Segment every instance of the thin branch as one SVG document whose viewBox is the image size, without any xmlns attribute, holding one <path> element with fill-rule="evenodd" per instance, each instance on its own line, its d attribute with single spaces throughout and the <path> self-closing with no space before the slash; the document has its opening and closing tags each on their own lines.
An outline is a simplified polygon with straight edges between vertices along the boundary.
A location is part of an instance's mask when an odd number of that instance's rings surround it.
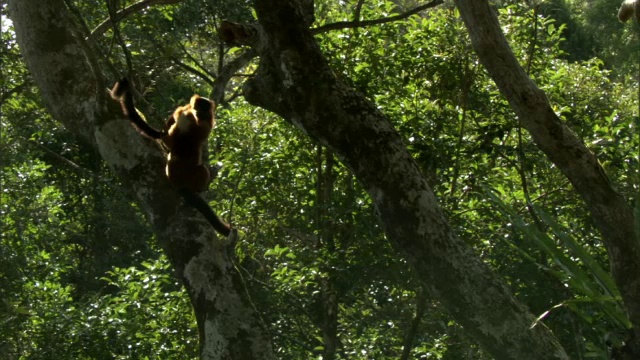
<svg viewBox="0 0 640 360">
<path fill-rule="evenodd" d="M 128 49 L 123 39 L 119 30 L 119 24 L 115 19 L 117 11 L 115 1 L 106 0 L 106 4 L 109 12 L 109 17 L 111 21 L 113 32 L 114 38 L 121 48 L 124 54 L 127 66 L 128 72 L 128 76 L 133 76 L 133 62 L 131 53 Z"/>
<path fill-rule="evenodd" d="M 19 139 L 32 146 L 34 146 L 44 152 L 44 157 L 51 161 L 61 165 L 70 169 L 80 176 L 85 176 L 101 182 L 113 190 L 122 191 L 124 190 L 117 185 L 113 184 L 112 181 L 101 176 L 94 171 L 80 165 L 45 146 L 32 139 L 28 139 L 19 135 Z"/>
<path fill-rule="evenodd" d="M 211 72 L 197 60 L 194 56 L 190 54 L 185 45 L 180 42 L 179 41 L 179 46 L 180 46 L 184 53 L 197 67 L 201 69 L 201 71 L 205 74 L 211 79 L 215 79 L 217 76 L 213 73 Z"/>
<path fill-rule="evenodd" d="M 75 7 L 71 0 L 63 0 L 80 28 L 79 32 L 84 41 L 80 41 L 81 45 L 86 49 L 86 53 L 89 60 L 96 75 L 99 73 L 95 70 L 100 68 L 99 64 L 103 64 L 114 76 L 119 78 L 121 76 L 118 70 L 114 66 L 113 64 L 96 43 L 95 39 L 90 37 L 91 32 L 83 16 L 76 6 Z M 99 79 L 103 76 L 97 76 L 99 83 L 105 83 Z M 96 88 L 103 88 L 103 84 Z"/>
<path fill-rule="evenodd" d="M 534 23 L 534 27 L 532 31 L 532 38 L 529 51 L 526 68 L 526 71 L 529 76 L 531 76 L 531 69 L 535 54 L 536 50 L 537 43 L 538 37 L 537 38 L 538 30 L 538 6 L 533 7 L 533 15 L 532 15 Z"/>
<path fill-rule="evenodd" d="M 38 148 L 46 153 L 49 157 L 57 162 L 66 166 L 72 169 L 81 174 L 86 175 L 93 177 L 97 176 L 92 171 L 79 165 L 71 160 L 57 153 L 45 146 L 32 139 L 21 138 L 28 143 Z"/>
<path fill-rule="evenodd" d="M 214 83 L 211 97 L 216 103 L 220 103 L 224 98 L 224 93 L 228 82 L 235 74 L 239 70 L 248 64 L 251 60 L 257 56 L 257 54 L 253 49 L 249 49 L 225 65 L 220 72 Z"/>
<path fill-rule="evenodd" d="M 226 105 L 224 104 L 228 104 L 234 101 L 234 100 L 242 95 L 242 90 L 241 88 L 237 88 L 228 98 L 224 99 L 222 99 L 219 104 Z"/>
<path fill-rule="evenodd" d="M 224 57 L 226 53 L 227 53 L 225 49 L 225 45 L 223 41 L 219 41 L 217 48 L 218 54 L 218 58 L 217 71 L 218 73 L 222 71 L 224 66 Z M 217 17 L 213 17 L 213 25 L 216 30 L 220 28 Z"/>
<path fill-rule="evenodd" d="M 389 17 L 372 20 L 358 21 L 360 20 L 339 22 L 328 24 L 315 28 L 311 29 L 312 34 L 317 34 L 327 32 L 333 30 L 372 26 L 397 21 L 402 20 L 420 12 L 426 9 L 435 7 L 443 3 L 443 0 L 434 0 L 429 3 L 424 4 L 406 12 L 401 14 Z"/>
<path fill-rule="evenodd" d="M 567 193 L 571 193 L 571 190 L 566 188 L 569 184 L 568 180 L 565 180 L 562 185 L 561 187 L 551 190 L 540 195 L 530 200 L 532 204 L 538 202 L 539 200 L 543 200 L 547 197 L 555 193 L 562 191 L 566 191 Z M 526 209 L 527 211 L 527 204 L 523 205 L 525 206 L 520 207 L 517 211 L 518 214 L 522 214 Z"/>
<path fill-rule="evenodd" d="M 526 171 L 527 165 L 527 159 L 523 147 L 522 131 L 522 127 L 519 123 L 517 126 L 517 137 L 518 141 L 517 150 L 517 155 L 519 162 L 516 167 L 516 169 L 519 175 L 527 209 L 531 216 L 536 226 L 541 232 L 545 232 L 545 228 L 542 222 L 536 212 L 531 199 L 527 177 Z"/>
<path fill-rule="evenodd" d="M 359 0 L 356 6 L 354 14 L 354 22 L 360 23 L 361 10 L 365 0 Z"/>
<path fill-rule="evenodd" d="M 527 159 L 523 148 L 522 129 L 522 125 L 518 122 L 517 127 L 518 143 L 517 150 L 517 154 L 519 161 L 519 166 L 516 168 L 520 177 L 523 192 L 525 199 L 526 207 L 532 218 L 536 226 L 541 232 L 545 232 L 545 227 L 536 212 L 531 199 L 526 171 L 527 167 Z M 533 17 L 534 25 L 527 64 L 527 74 L 530 75 L 533 61 L 535 55 L 537 40 L 537 32 L 538 28 L 537 13 L 538 7 L 534 7 Z"/>
<path fill-rule="evenodd" d="M 467 120 L 468 120 L 469 106 L 468 102 L 470 93 L 475 81 L 476 67 L 475 63 L 471 68 L 470 65 L 472 62 L 469 56 L 466 56 L 464 63 L 463 86 L 460 99 L 460 106 L 462 110 L 462 116 L 460 120 L 456 150 L 456 158 L 450 190 L 449 197 L 456 198 L 455 192 L 457 188 L 461 165 L 460 156 L 462 150 Z M 460 203 L 456 201 L 453 205 L 454 212 L 459 204 Z"/>
<path fill-rule="evenodd" d="M 214 85 L 214 80 L 210 79 L 212 78 L 208 76 L 209 75 L 189 65 L 182 62 L 178 59 L 172 56 L 171 60 L 177 65 L 189 72 L 197 76 L 202 79 L 206 82 L 211 86 L 213 87 Z"/>
<path fill-rule="evenodd" d="M 138 12 L 150 6 L 157 5 L 167 5 L 179 3 L 185 0 L 143 0 L 133 4 L 116 13 L 113 19 L 109 18 L 105 20 L 95 28 L 91 32 L 90 37 L 94 39 L 99 36 L 100 36 L 110 28 L 113 22 L 118 22 L 130 15 L 134 13 Z"/>
</svg>

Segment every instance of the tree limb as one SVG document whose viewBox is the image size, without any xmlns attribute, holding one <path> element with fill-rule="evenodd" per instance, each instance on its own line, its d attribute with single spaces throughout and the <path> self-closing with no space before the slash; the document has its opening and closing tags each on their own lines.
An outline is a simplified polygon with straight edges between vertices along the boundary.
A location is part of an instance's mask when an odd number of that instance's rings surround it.
<svg viewBox="0 0 640 360">
<path fill-rule="evenodd" d="M 424 4 L 401 14 L 389 17 L 371 20 L 360 21 L 359 17 L 360 8 L 358 7 L 356 11 L 356 16 L 359 16 L 354 21 L 347 21 L 328 24 L 315 28 L 311 29 L 312 34 L 318 34 L 334 30 L 346 29 L 351 28 L 367 27 L 402 20 L 429 8 L 432 8 L 443 3 L 443 0 L 434 0 L 429 3 Z"/>
<path fill-rule="evenodd" d="M 236 73 L 236 72 L 244 67 L 253 59 L 258 55 L 253 49 L 247 49 L 246 51 L 225 65 L 221 70 L 214 82 L 211 97 L 216 103 L 221 103 L 224 99 L 225 88 L 230 80 Z"/>
<path fill-rule="evenodd" d="M 467 28 L 475 51 L 484 66 L 517 115 L 521 124 L 531 135 L 535 143 L 569 180 L 588 206 L 595 224 L 600 232 L 608 253 L 613 276 L 620 291 L 629 317 L 635 329 L 640 329 L 640 263 L 640 237 L 635 230 L 633 211 L 622 196 L 613 188 L 604 170 L 595 156 L 566 124 L 562 122 L 552 108 L 545 94 L 529 77 L 515 57 L 502 31 L 497 16 L 487 0 L 455 0 L 456 5 Z M 637 333 L 634 338 L 635 358 L 640 357 L 640 337 Z"/>
<path fill-rule="evenodd" d="M 96 149 L 111 168 L 131 190 L 152 224 L 158 240 L 189 294 L 196 318 L 201 342 L 200 359 L 259 359 L 270 360 L 274 357 L 266 327 L 252 303 L 232 262 L 226 244 L 220 241 L 207 221 L 193 208 L 186 206 L 167 180 L 164 170 L 165 158 L 155 143 L 140 136 L 123 116 L 116 102 L 106 98 L 106 88 L 101 86 L 105 79 L 94 79 L 102 72 L 94 71 L 82 44 L 84 37 L 73 31 L 68 11 L 62 0 L 10 0 L 8 9 L 15 28 L 17 41 L 34 82 L 40 90 L 44 102 L 54 117 Z"/>
<path fill-rule="evenodd" d="M 255 6 L 263 33 L 259 50 L 260 63 L 256 75 L 245 83 L 244 90 L 245 97 L 250 103 L 274 112 L 330 149 L 354 175 L 368 192 L 390 243 L 403 254 L 429 295 L 441 302 L 455 320 L 463 326 L 486 349 L 497 359 L 567 359 L 567 355 L 549 330 L 541 324 L 531 327 L 535 319 L 510 293 L 506 285 L 473 251 L 468 244 L 457 236 L 447 221 L 433 192 L 407 148 L 402 138 L 386 116 L 366 97 L 338 80 L 329 66 L 312 34 L 301 15 L 294 0 L 257 0 Z"/>
<path fill-rule="evenodd" d="M 182 62 L 178 59 L 174 57 L 171 57 L 171 60 L 177 65 L 187 71 L 190 72 L 195 75 L 202 79 L 206 82 L 211 86 L 214 86 L 214 80 L 206 74 L 203 72 L 189 65 Z"/>
<path fill-rule="evenodd" d="M 167 5 L 180 3 L 185 0 L 143 0 L 133 4 L 121 10 L 116 13 L 113 19 L 111 17 L 105 20 L 96 27 L 91 31 L 90 37 L 94 39 L 100 36 L 110 28 L 113 22 L 118 22 L 132 14 L 140 11 L 150 6 L 159 5 Z"/>
<path fill-rule="evenodd" d="M 179 42 L 179 46 L 183 51 L 186 56 L 199 68 L 200 68 L 203 73 L 207 75 L 210 79 L 213 79 L 217 77 L 215 74 L 210 71 L 204 66 L 190 53 L 189 52 L 186 47 L 182 42 Z"/>
</svg>

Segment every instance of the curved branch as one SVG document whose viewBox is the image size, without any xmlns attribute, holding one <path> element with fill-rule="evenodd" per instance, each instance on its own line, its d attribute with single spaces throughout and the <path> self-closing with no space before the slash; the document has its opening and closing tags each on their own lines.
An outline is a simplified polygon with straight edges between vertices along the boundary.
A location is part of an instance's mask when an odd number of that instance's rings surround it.
<svg viewBox="0 0 640 360">
<path fill-rule="evenodd" d="M 159 5 L 167 5 L 179 3 L 185 0 L 143 0 L 133 4 L 121 10 L 116 13 L 112 22 L 111 18 L 106 19 L 95 28 L 91 32 L 90 37 L 94 39 L 99 36 L 106 32 L 113 22 L 118 22 L 130 15 L 134 13 L 138 12 L 150 6 Z"/>
<path fill-rule="evenodd" d="M 362 27 L 366 27 L 402 20 L 418 13 L 429 8 L 435 7 L 443 3 L 443 0 L 434 0 L 428 3 L 427 3 L 401 14 L 389 17 L 372 20 L 360 21 L 358 18 L 353 21 L 347 21 L 328 24 L 315 28 L 311 29 L 312 34 L 318 34 L 334 30 Z M 357 11 L 357 17 L 359 14 L 359 8 Z"/>
</svg>

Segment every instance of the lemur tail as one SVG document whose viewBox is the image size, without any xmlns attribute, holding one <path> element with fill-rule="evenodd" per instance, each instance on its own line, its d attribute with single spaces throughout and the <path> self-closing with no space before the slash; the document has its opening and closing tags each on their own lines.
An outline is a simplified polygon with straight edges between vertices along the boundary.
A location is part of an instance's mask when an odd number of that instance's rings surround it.
<svg viewBox="0 0 640 360">
<path fill-rule="evenodd" d="M 215 230 L 226 237 L 228 237 L 231 231 L 230 225 L 222 221 L 213 210 L 205 200 L 198 194 L 185 189 L 178 190 L 188 204 L 193 207 L 201 213 L 209 222 Z"/>
</svg>

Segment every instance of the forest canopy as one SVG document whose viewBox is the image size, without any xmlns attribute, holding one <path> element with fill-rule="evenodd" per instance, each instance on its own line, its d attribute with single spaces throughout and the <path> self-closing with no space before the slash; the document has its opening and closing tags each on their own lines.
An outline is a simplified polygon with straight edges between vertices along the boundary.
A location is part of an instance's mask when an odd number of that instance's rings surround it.
<svg viewBox="0 0 640 360">
<path fill-rule="evenodd" d="M 0 59 L 0 354 L 8 359 L 640 359 L 640 154 L 640 23 L 634 17 L 624 24 L 617 19 L 621 0 L 520 2 L 475 0 L 394 1 L 258 0 L 252 2 L 175 0 L 0 0 L 2 50 Z M 119 79 L 129 79 L 136 108 L 147 123 L 157 129 L 196 93 L 214 101 L 216 121 L 200 157 L 212 180 L 200 197 L 234 232 L 222 237 L 165 176 L 168 142 L 155 141 L 138 132 L 108 92 Z"/>
</svg>

